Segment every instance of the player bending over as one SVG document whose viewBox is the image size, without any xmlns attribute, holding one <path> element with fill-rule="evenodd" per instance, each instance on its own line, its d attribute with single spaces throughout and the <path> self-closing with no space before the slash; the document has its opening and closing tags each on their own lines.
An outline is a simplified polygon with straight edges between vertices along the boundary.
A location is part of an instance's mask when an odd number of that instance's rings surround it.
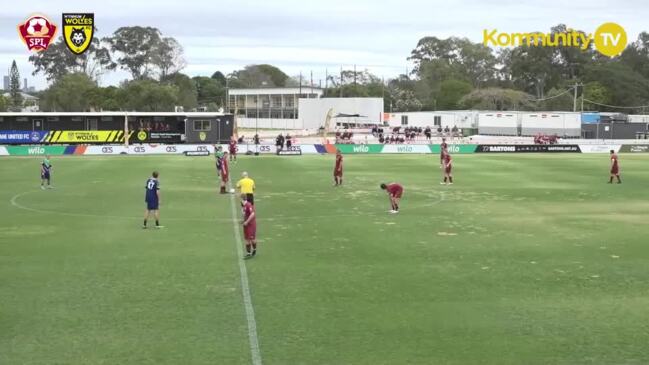
<svg viewBox="0 0 649 365">
<path fill-rule="evenodd" d="M 237 142 L 234 136 L 232 136 L 230 141 L 229 144 L 230 162 L 238 160 L 237 159 Z"/>
<path fill-rule="evenodd" d="M 337 149 L 336 154 L 335 166 L 333 174 L 334 178 L 334 186 L 338 186 L 342 185 L 343 181 L 343 157 L 339 149 L 338 151 Z"/>
<path fill-rule="evenodd" d="M 442 160 L 443 165 L 444 177 L 443 182 L 439 183 L 443 185 L 448 184 L 452 185 L 453 183 L 452 170 L 452 159 L 449 153 L 447 151 L 443 156 Z"/>
<path fill-rule="evenodd" d="M 220 193 L 222 194 L 226 194 L 226 186 L 228 182 L 229 178 L 229 172 L 228 153 L 224 151 L 223 156 L 221 163 L 220 176 L 221 176 L 220 189 Z"/>
<path fill-rule="evenodd" d="M 614 150 L 610 150 L 610 157 L 611 163 L 609 184 L 612 184 L 615 176 L 617 179 L 617 183 L 621 185 L 621 179 L 619 171 L 619 166 L 618 157 Z"/>
<path fill-rule="evenodd" d="M 45 190 L 45 183 L 47 180 L 47 188 L 50 189 L 52 188 L 51 183 L 51 172 L 52 166 L 50 162 L 50 156 L 46 155 L 45 159 L 42 161 L 41 166 L 41 189 Z"/>
<path fill-rule="evenodd" d="M 403 193 L 403 188 L 400 184 L 396 183 L 387 184 L 383 183 L 380 186 L 381 189 L 386 190 L 387 194 L 388 194 L 392 209 L 388 213 L 395 214 L 399 212 L 399 203 Z"/>
<path fill-rule="evenodd" d="M 246 241 L 246 254 L 244 259 L 248 259 L 254 257 L 256 254 L 257 245 L 256 238 L 256 215 L 254 205 L 249 201 L 246 194 L 241 194 L 242 203 L 243 218 L 242 222 L 244 234 L 244 238 Z"/>
<path fill-rule="evenodd" d="M 147 229 L 147 222 L 149 217 L 153 214 L 155 219 L 156 228 L 163 228 L 159 224 L 159 210 L 160 198 L 159 189 L 160 187 L 158 177 L 159 175 L 157 171 L 154 171 L 151 177 L 147 180 L 145 188 L 146 188 L 145 202 L 147 206 L 144 216 L 143 229 Z"/>
</svg>

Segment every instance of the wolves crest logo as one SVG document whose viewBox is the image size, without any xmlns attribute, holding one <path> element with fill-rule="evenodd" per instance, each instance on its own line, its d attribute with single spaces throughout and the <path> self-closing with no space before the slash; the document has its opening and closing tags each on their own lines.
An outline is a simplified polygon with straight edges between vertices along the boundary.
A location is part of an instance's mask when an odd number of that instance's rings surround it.
<svg viewBox="0 0 649 365">
<path fill-rule="evenodd" d="M 91 44 L 94 33 L 94 13 L 65 13 L 62 15 L 63 31 L 64 39 L 68 49 L 75 54 L 79 55 L 86 51 Z"/>
</svg>

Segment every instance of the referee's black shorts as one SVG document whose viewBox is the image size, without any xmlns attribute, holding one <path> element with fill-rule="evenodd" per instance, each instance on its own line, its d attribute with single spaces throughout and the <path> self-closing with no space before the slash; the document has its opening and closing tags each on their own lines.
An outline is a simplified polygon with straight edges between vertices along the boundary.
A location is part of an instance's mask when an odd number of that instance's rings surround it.
<svg viewBox="0 0 649 365">
<path fill-rule="evenodd" d="M 246 200 L 252 204 L 253 206 L 254 204 L 254 195 L 251 193 L 247 193 L 246 196 Z"/>
</svg>

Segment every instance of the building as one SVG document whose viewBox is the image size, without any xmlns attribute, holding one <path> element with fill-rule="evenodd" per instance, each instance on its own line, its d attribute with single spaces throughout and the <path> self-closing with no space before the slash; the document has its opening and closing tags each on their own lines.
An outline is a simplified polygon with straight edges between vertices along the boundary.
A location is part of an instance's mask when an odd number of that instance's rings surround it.
<svg viewBox="0 0 649 365">
<path fill-rule="evenodd" d="M 8 76 L 3 76 L 3 89 L 4 91 L 8 91 L 10 87 L 10 77 Z"/>
<path fill-rule="evenodd" d="M 297 87 L 295 88 L 262 88 L 240 89 L 230 89 L 228 93 L 228 103 L 227 110 L 237 117 L 238 126 L 250 128 L 302 129 L 298 122 L 297 124 L 299 99 L 317 99 L 323 96 L 323 89 L 312 87 Z"/>
<path fill-rule="evenodd" d="M 228 105 L 228 111 L 236 115 L 237 127 L 244 128 L 277 129 L 284 130 L 301 129 L 315 130 L 328 125 L 332 130 L 337 126 L 342 128 L 356 125 L 363 126 L 379 124 L 382 120 L 383 98 L 323 98 L 323 90 L 316 87 L 305 86 L 300 88 L 273 88 L 233 89 L 229 90 Z"/>
<path fill-rule="evenodd" d="M 20 91 L 22 98 L 22 107 L 21 112 L 39 112 L 39 103 L 40 99 L 37 97 Z M 12 95 L 8 92 L 5 92 L 3 95 L 5 98 L 10 99 Z"/>
</svg>

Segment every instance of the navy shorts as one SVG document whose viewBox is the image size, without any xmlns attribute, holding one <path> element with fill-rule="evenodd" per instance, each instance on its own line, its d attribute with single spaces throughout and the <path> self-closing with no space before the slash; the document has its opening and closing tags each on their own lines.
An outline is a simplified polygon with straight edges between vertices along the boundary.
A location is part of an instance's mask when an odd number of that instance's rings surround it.
<svg viewBox="0 0 649 365">
<path fill-rule="evenodd" d="M 50 177 L 50 173 L 48 172 L 42 172 L 41 175 L 41 179 L 48 179 L 49 181 Z"/>
<path fill-rule="evenodd" d="M 157 199 L 153 200 L 147 200 L 146 202 L 147 206 L 147 210 L 158 210 L 159 208 L 159 203 Z"/>
</svg>

